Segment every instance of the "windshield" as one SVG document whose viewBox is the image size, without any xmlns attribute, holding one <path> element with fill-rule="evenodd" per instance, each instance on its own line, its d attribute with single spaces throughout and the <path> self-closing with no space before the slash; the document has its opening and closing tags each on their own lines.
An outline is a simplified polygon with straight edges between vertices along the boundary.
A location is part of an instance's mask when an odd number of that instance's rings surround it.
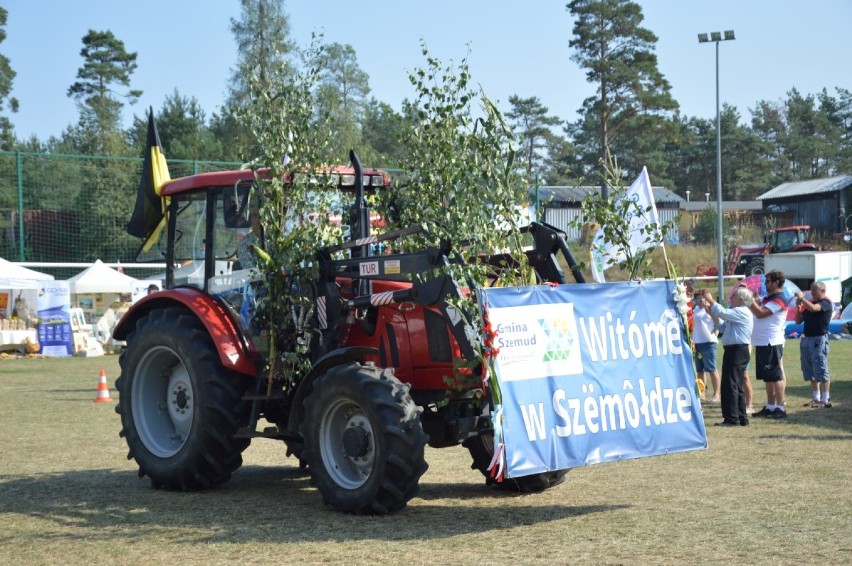
<svg viewBox="0 0 852 566">
<path fill-rule="evenodd" d="M 781 232 L 776 232 L 776 251 L 783 251 L 788 250 L 795 246 L 798 242 L 798 231 L 785 231 Z"/>
</svg>

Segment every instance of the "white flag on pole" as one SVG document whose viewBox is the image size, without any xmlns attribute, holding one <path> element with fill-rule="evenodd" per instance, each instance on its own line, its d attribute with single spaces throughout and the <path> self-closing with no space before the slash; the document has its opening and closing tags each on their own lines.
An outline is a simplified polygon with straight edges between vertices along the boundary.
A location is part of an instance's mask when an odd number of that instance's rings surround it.
<svg viewBox="0 0 852 566">
<path fill-rule="evenodd" d="M 628 228 L 629 240 L 627 244 L 632 256 L 644 248 L 651 248 L 663 245 L 662 234 L 658 229 L 652 236 L 643 231 L 646 226 L 653 224 L 660 226 L 647 168 L 643 167 L 642 171 L 626 192 L 622 198 L 634 201 L 636 205 L 628 210 L 629 223 Z M 625 261 L 627 257 L 624 250 L 618 244 L 605 240 L 603 226 L 597 232 L 592 242 L 591 249 L 591 269 L 593 277 L 596 282 L 605 282 L 604 271 L 610 264 L 608 260 L 613 259 L 617 262 Z"/>
</svg>

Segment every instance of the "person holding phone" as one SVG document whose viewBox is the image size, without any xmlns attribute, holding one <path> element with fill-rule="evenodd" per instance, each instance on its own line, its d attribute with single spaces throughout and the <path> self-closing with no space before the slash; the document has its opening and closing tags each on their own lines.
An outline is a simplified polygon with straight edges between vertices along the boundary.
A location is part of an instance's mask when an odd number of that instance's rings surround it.
<svg viewBox="0 0 852 566">
<path fill-rule="evenodd" d="M 740 287 L 735 290 L 731 300 L 732 308 L 726 308 L 714 300 L 713 296 L 708 290 L 704 290 L 703 298 L 718 329 L 722 331 L 722 341 L 724 349 L 721 376 L 721 405 L 723 420 L 715 425 L 726 427 L 750 425 L 746 409 L 746 402 L 743 384 L 743 375 L 750 358 L 750 344 L 753 327 L 753 316 L 747 305 L 753 300 L 753 294 L 747 287 Z"/>
<path fill-rule="evenodd" d="M 703 290 L 698 290 L 695 294 L 693 314 L 693 348 L 695 352 L 695 361 L 697 378 L 705 384 L 705 392 L 707 385 L 707 375 L 712 385 L 712 392 L 711 403 L 719 403 L 720 381 L 716 363 L 717 354 L 718 332 L 715 327 L 713 319 L 707 311 L 703 295 Z M 702 401 L 706 400 L 702 396 Z"/>
<path fill-rule="evenodd" d="M 830 377 L 828 369 L 828 356 L 829 352 L 828 329 L 833 310 L 832 303 L 826 296 L 826 288 L 824 282 L 816 281 L 811 286 L 811 300 L 807 299 L 801 291 L 796 293 L 797 303 L 796 323 L 804 323 L 803 338 L 800 343 L 801 361 L 801 367 L 804 379 L 811 382 L 813 400 L 807 405 L 813 408 L 831 408 L 830 395 Z"/>
</svg>

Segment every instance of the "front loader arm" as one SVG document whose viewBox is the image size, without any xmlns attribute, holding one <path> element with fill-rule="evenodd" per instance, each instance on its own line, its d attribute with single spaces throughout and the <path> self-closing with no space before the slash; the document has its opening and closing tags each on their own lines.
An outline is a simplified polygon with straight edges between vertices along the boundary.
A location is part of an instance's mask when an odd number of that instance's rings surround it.
<svg viewBox="0 0 852 566">
<path fill-rule="evenodd" d="M 447 243 L 419 251 L 395 254 L 351 257 L 346 259 L 332 259 L 332 253 L 348 250 L 355 251 L 373 244 L 421 232 L 419 227 L 415 226 L 377 236 L 369 236 L 322 250 L 318 255 L 321 266 L 321 283 L 318 289 L 318 328 L 323 335 L 323 343 L 331 347 L 336 343 L 337 331 L 349 312 L 402 302 L 414 302 L 425 307 L 436 306 L 440 311 L 465 359 L 474 360 L 477 349 L 465 331 L 465 319 L 451 304 L 450 297 L 463 297 L 466 292 L 462 287 L 466 286 L 473 292 L 474 282 L 468 280 L 462 284 L 439 269 L 463 260 L 456 254 L 451 255 L 451 246 Z M 521 230 L 533 236 L 533 248 L 525 250 L 530 266 L 534 268 L 540 282 L 563 284 L 568 282 L 557 258 L 561 252 L 577 283 L 585 282 L 578 265 L 568 247 L 563 232 L 547 224 L 533 223 Z M 480 257 L 477 261 L 494 266 L 497 272 L 518 266 L 517 261 L 509 254 L 494 254 Z M 411 286 L 381 293 L 372 293 L 370 282 L 377 280 L 411 283 Z M 351 287 L 357 293 L 352 299 L 344 299 L 340 295 L 337 279 L 349 279 L 360 283 Z"/>
</svg>

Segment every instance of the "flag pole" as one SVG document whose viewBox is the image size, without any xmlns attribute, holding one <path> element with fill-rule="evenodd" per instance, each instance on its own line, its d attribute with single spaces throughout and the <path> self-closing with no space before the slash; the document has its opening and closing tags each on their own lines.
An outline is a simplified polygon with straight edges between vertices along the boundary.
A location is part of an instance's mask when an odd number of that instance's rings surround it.
<svg viewBox="0 0 852 566">
<path fill-rule="evenodd" d="M 668 279 L 673 279 L 671 265 L 668 259 L 666 249 L 663 243 L 661 246 L 665 264 L 666 268 L 667 276 Z"/>
</svg>

